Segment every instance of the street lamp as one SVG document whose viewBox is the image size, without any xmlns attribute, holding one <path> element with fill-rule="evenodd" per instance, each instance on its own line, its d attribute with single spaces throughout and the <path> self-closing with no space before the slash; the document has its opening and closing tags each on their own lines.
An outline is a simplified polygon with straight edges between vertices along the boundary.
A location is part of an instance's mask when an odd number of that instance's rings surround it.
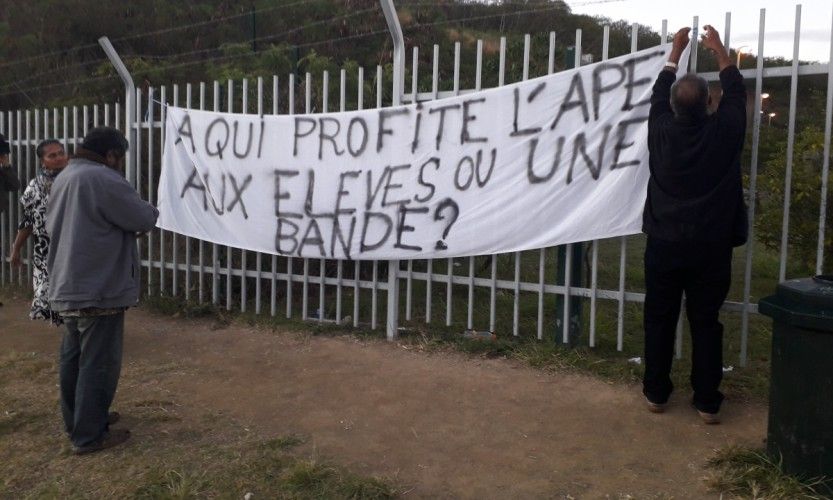
<svg viewBox="0 0 833 500">
<path fill-rule="evenodd" d="M 768 126 L 771 126 L 771 122 L 773 117 L 776 116 L 776 112 L 769 112 L 767 113 L 768 110 L 761 109 L 761 114 L 765 114 L 766 113 L 768 117 Z M 770 94 L 768 92 L 764 92 L 760 94 L 761 104 L 762 109 L 764 106 L 764 101 L 769 98 L 770 98 Z"/>
</svg>

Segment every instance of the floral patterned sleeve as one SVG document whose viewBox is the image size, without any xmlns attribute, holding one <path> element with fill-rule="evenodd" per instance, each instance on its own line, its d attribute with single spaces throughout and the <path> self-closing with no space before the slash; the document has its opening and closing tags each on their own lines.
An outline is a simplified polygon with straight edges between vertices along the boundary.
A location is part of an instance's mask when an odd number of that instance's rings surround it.
<svg viewBox="0 0 833 500">
<path fill-rule="evenodd" d="M 29 184 L 20 199 L 20 202 L 22 206 L 21 220 L 17 229 L 34 228 L 34 214 L 37 208 L 37 204 L 39 199 L 38 189 L 35 183 L 35 178 Z"/>
</svg>

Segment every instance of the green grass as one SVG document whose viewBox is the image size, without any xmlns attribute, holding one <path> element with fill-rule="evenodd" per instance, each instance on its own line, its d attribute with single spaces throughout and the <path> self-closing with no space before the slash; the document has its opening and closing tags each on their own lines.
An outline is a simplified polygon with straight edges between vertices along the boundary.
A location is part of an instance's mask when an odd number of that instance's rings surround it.
<svg viewBox="0 0 833 500">
<path fill-rule="evenodd" d="M 712 470 L 708 481 L 710 488 L 716 492 L 740 498 L 748 498 L 764 500 L 812 500 L 828 498 L 833 494 L 833 483 L 825 484 L 822 478 L 802 478 L 784 474 L 781 470 L 779 461 L 769 456 L 762 450 L 755 450 L 732 447 L 720 450 L 708 462 L 708 468 Z"/>
</svg>

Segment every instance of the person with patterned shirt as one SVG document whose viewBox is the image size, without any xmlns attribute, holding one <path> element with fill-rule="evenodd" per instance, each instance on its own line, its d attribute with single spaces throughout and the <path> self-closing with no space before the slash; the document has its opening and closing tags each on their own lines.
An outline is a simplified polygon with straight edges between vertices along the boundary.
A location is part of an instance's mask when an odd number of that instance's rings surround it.
<svg viewBox="0 0 833 500">
<path fill-rule="evenodd" d="M 48 139 L 41 142 L 36 149 L 36 154 L 42 163 L 38 173 L 29 183 L 20 200 L 23 210 L 18 232 L 11 251 L 11 262 L 14 267 L 22 267 L 21 250 L 30 236 L 34 236 L 35 242 L 32 255 L 33 285 L 34 295 L 29 315 L 31 319 L 43 319 L 57 325 L 64 323 L 61 316 L 50 308 L 48 301 L 48 272 L 46 262 L 49 249 L 49 237 L 46 231 L 46 212 L 52 183 L 61 171 L 66 167 L 68 159 L 64 148 L 60 142 L 54 139 Z"/>
</svg>

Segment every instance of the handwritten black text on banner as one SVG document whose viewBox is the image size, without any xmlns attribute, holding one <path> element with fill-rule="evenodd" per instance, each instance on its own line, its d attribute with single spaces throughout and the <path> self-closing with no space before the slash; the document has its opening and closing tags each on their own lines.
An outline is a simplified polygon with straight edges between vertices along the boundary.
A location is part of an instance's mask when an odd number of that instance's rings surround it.
<svg viewBox="0 0 833 500">
<path fill-rule="evenodd" d="M 160 227 L 216 243 L 281 255 L 346 259 L 400 259 L 487 254 L 522 250 L 639 232 L 648 176 L 646 126 L 652 82 L 667 59 L 667 45 L 552 75 L 457 97 L 397 107 L 337 113 L 267 116 L 208 112 L 169 107 L 162 177 L 159 186 Z"/>
</svg>

